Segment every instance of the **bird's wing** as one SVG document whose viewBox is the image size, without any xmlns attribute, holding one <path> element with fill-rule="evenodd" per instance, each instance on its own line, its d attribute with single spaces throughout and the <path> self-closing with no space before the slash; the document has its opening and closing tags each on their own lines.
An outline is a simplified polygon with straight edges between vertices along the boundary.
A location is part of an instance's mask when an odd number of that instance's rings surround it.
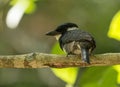
<svg viewBox="0 0 120 87">
<path fill-rule="evenodd" d="M 95 45 L 95 42 L 93 37 L 88 33 L 84 31 L 78 30 L 74 30 L 67 32 L 61 37 L 59 41 L 60 42 L 60 46 L 61 48 L 65 45 L 63 44 L 69 43 L 75 41 L 84 42 L 85 41 L 86 42 L 87 41 L 94 45 Z"/>
<path fill-rule="evenodd" d="M 74 31 L 70 31 L 66 33 L 60 38 L 63 43 L 68 43 L 74 41 L 85 41 L 83 40 L 88 41 L 92 41 L 93 39 L 93 37 L 88 33 L 84 31 L 78 30 L 72 30 Z"/>
</svg>

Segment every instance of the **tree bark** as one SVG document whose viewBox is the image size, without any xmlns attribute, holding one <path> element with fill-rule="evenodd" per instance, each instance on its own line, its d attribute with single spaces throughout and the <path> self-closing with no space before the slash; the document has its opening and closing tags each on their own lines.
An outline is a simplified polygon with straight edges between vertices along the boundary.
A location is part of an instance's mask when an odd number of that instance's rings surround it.
<svg viewBox="0 0 120 87">
<path fill-rule="evenodd" d="M 0 56 L 0 68 L 42 68 L 47 67 L 56 68 L 73 67 L 82 67 L 99 66 L 107 66 L 116 65 L 120 64 L 120 53 L 109 53 L 103 54 L 91 55 L 90 58 L 90 64 L 88 64 L 82 61 L 81 60 L 80 56 L 71 55 L 67 57 L 66 56 L 66 55 L 49 54 L 41 53 L 39 53 L 35 52 L 37 53 L 32 53 L 20 55 L 10 55 Z"/>
</svg>

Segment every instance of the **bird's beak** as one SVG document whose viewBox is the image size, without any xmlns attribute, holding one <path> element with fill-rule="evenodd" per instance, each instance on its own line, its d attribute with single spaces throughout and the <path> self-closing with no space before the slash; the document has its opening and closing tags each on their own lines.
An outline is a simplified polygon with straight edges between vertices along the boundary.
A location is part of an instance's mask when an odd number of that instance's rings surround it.
<svg viewBox="0 0 120 87">
<path fill-rule="evenodd" d="M 51 36 L 55 36 L 59 34 L 60 34 L 60 33 L 56 31 L 52 31 L 45 34 Z"/>
</svg>

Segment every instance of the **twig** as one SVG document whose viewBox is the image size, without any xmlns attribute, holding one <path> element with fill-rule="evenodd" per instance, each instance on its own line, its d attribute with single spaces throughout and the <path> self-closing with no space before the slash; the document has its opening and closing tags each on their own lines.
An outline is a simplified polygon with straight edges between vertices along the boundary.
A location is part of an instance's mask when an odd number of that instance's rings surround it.
<svg viewBox="0 0 120 87">
<path fill-rule="evenodd" d="M 40 68 L 49 67 L 54 68 L 54 67 L 58 68 L 71 67 L 77 67 L 75 66 L 83 67 L 98 66 L 107 66 L 120 64 L 120 53 L 112 53 L 100 54 L 94 55 L 90 57 L 91 64 L 88 64 L 82 61 L 81 60 L 80 56 L 72 56 L 72 55 L 67 57 L 64 55 L 48 54 L 43 53 L 39 53 L 35 52 L 37 53 L 32 53 L 20 55 L 16 55 L 0 56 L 0 68 Z"/>
</svg>

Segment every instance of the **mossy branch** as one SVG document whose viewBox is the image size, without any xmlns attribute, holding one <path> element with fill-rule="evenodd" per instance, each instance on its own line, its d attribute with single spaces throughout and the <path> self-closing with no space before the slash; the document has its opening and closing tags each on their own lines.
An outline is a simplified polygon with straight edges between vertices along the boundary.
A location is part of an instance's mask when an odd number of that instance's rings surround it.
<svg viewBox="0 0 120 87">
<path fill-rule="evenodd" d="M 67 57 L 64 55 L 48 54 L 43 53 L 39 53 L 35 52 L 37 53 L 32 53 L 20 55 L 16 55 L 0 56 L 0 68 L 40 68 L 49 67 L 54 68 L 54 67 L 58 68 L 71 67 L 80 66 L 78 67 L 83 67 L 98 66 L 108 66 L 120 64 L 120 53 L 113 53 L 99 54 L 91 56 L 90 57 L 91 64 L 88 64 L 82 61 L 81 60 L 80 56 L 72 56 L 72 55 Z"/>
</svg>

